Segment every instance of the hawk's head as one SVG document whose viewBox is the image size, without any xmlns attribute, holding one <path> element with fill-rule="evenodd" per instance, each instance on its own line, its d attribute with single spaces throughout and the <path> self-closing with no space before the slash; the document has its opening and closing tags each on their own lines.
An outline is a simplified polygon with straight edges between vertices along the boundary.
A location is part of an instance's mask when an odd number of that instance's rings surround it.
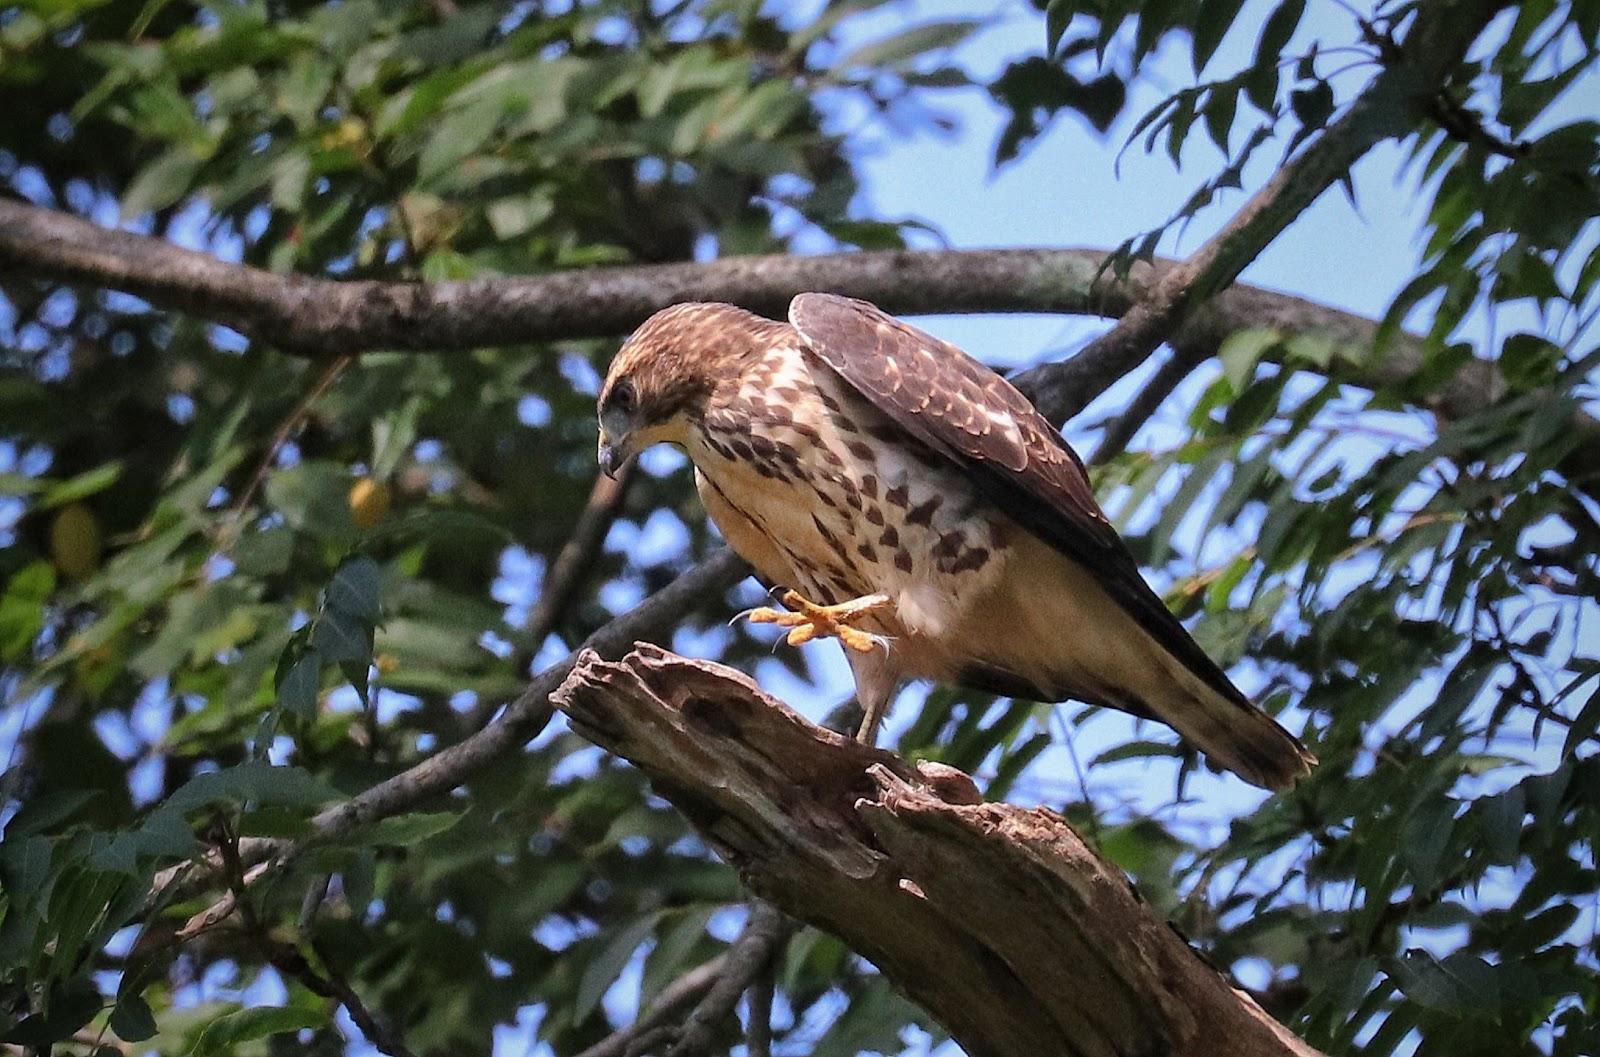
<svg viewBox="0 0 1600 1057">
<path fill-rule="evenodd" d="M 758 334 L 775 324 L 729 304 L 688 302 L 661 310 L 644 322 L 623 345 L 611 365 L 599 397 L 599 461 L 603 471 L 612 476 L 633 455 L 659 442 L 685 444 L 690 427 L 698 421 L 717 383 L 740 369 L 743 360 L 759 351 Z"/>
</svg>

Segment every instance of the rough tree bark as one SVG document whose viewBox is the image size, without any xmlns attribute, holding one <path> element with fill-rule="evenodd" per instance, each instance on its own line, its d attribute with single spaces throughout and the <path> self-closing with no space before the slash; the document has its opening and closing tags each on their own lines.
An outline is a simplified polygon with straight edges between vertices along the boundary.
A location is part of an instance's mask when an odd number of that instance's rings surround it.
<svg viewBox="0 0 1600 1057">
<path fill-rule="evenodd" d="M 1252 327 L 1323 335 L 1342 350 L 1325 369 L 1340 382 L 1373 389 L 1401 386 L 1421 373 L 1426 358 L 1421 340 L 1401 333 L 1386 349 L 1376 349 L 1377 322 L 1299 297 L 1245 285 L 1233 285 L 1198 305 L 1176 293 L 1174 276 L 1194 278 L 1194 270 L 1164 258 L 1136 266 L 1124 282 L 1101 272 L 1105 250 L 1069 248 L 860 252 L 805 256 L 752 256 L 697 263 L 589 269 L 538 276 L 443 282 L 352 281 L 283 275 L 229 262 L 152 237 L 104 228 L 65 213 L 0 198 L 0 279 L 68 282 L 135 293 L 160 306 L 231 326 L 253 339 L 305 356 L 329 357 L 377 349 L 434 352 L 624 334 L 660 307 L 687 300 L 724 300 L 778 318 L 796 292 L 822 290 L 864 298 L 895 314 L 1048 313 L 1121 318 L 1156 294 L 1185 308 L 1185 321 L 1168 339 L 1181 357 L 1198 361 L 1215 355 L 1229 335 Z M 1145 358 L 1150 329 L 1140 323 L 1137 340 L 1107 342 L 1105 355 L 1062 359 L 1031 369 L 1017 381 L 1042 408 L 1083 404 Z M 1426 405 L 1446 418 L 1461 418 L 1486 408 L 1505 392 L 1505 383 L 1494 363 L 1476 359 L 1427 394 Z M 1600 423 L 1580 410 L 1573 414 L 1573 429 L 1596 440 L 1578 448 L 1562 469 L 1585 480 L 1600 474 Z"/>
<path fill-rule="evenodd" d="M 946 766 L 909 762 L 811 724 L 733 669 L 640 644 L 619 663 L 586 652 L 551 699 L 579 733 L 639 766 L 756 893 L 790 915 L 829 931 L 872 961 L 902 992 L 935 1015 L 972 1057 L 1145 1057 L 1160 1054 L 1176 1057 L 1313 1057 L 1316 1053 L 1235 988 L 1139 897 L 1121 872 L 1098 857 L 1055 812 L 983 802 L 970 778 Z"/>
</svg>

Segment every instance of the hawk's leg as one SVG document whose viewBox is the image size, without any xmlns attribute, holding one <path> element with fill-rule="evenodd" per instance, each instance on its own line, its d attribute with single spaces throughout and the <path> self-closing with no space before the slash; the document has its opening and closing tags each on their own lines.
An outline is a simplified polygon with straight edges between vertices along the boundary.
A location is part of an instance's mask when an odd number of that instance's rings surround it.
<svg viewBox="0 0 1600 1057">
<path fill-rule="evenodd" d="M 816 638 L 838 637 L 848 650 L 866 653 L 888 644 L 883 638 L 853 625 L 862 618 L 892 605 L 892 600 L 884 594 L 868 595 L 834 605 L 822 605 L 812 602 L 793 590 L 786 590 L 779 599 L 788 610 L 780 610 L 764 607 L 741 613 L 753 623 L 770 623 L 790 628 L 786 638 L 789 645 L 796 646 Z"/>
<path fill-rule="evenodd" d="M 875 745 L 880 725 L 892 701 L 900 680 L 897 664 L 888 652 L 858 652 L 846 650 L 846 656 L 851 668 L 856 688 L 856 697 L 864 715 L 856 734 L 856 740 L 866 745 Z"/>
</svg>

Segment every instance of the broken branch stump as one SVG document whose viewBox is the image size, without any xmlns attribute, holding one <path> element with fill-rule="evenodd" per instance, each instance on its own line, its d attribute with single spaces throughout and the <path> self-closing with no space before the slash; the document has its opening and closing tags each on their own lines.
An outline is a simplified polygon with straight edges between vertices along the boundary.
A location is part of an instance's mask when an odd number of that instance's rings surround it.
<svg viewBox="0 0 1600 1057">
<path fill-rule="evenodd" d="M 839 937 L 939 1021 L 971 1057 L 1216 1057 L 1312 1057 L 1316 1054 L 1205 961 L 1141 899 L 1120 870 L 1102 861 L 1054 811 L 983 802 L 969 776 L 939 764 L 918 765 L 815 726 L 734 670 L 640 643 L 619 663 L 586 652 L 551 699 L 581 735 L 638 766 L 757 894 L 785 912 Z"/>
</svg>

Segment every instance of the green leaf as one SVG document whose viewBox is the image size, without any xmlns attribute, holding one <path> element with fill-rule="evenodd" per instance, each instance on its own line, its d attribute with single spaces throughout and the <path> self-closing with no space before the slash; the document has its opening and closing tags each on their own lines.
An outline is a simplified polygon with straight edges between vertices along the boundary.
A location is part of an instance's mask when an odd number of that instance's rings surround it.
<svg viewBox="0 0 1600 1057">
<path fill-rule="evenodd" d="M 125 220 L 173 205 L 187 195 L 204 161 L 187 146 L 179 144 L 164 152 L 146 166 L 122 194 L 121 215 Z"/>
<path fill-rule="evenodd" d="M 303 650 L 276 682 L 277 701 L 283 709 L 305 721 L 315 720 L 317 712 L 320 689 L 320 676 L 323 658 L 315 648 Z"/>
<path fill-rule="evenodd" d="M 950 20 L 922 24 L 862 46 L 852 51 L 834 65 L 834 73 L 839 74 L 854 70 L 891 68 L 908 63 L 929 52 L 952 47 L 962 42 L 982 24 L 974 20 Z"/>
<path fill-rule="evenodd" d="M 1403 832 L 1403 840 L 1398 850 L 1401 858 L 1420 892 L 1433 892 L 1443 879 L 1441 870 L 1444 854 L 1449 845 L 1454 828 L 1455 802 L 1445 797 L 1430 802 L 1415 810 L 1407 820 Z"/>
<path fill-rule="evenodd" d="M 1170 743 L 1140 739 L 1131 741 L 1115 746 L 1100 753 L 1090 761 L 1090 767 L 1132 759 L 1153 758 L 1177 758 L 1182 756 L 1182 749 Z"/>
<path fill-rule="evenodd" d="M 1319 81 L 1310 87 L 1292 92 L 1290 98 L 1291 109 L 1302 125 L 1303 130 L 1314 130 L 1322 128 L 1334 111 L 1335 100 L 1331 85 L 1325 81 Z"/>
<path fill-rule="evenodd" d="M 314 808 L 339 798 L 340 794 L 303 769 L 291 766 L 273 766 L 265 761 L 251 760 L 233 767 L 196 776 L 175 792 L 163 805 L 169 809 L 186 813 L 218 803 L 269 805 Z"/>
<path fill-rule="evenodd" d="M 318 618 L 312 636 L 312 644 L 327 663 L 355 662 L 369 662 L 372 656 L 373 628 L 367 623 L 341 609 L 326 609 Z"/>
<path fill-rule="evenodd" d="M 6 840 L 0 844 L 0 877 L 6 881 L 5 888 L 15 907 L 26 908 L 46 902 L 50 894 L 49 886 L 54 844 L 50 839 L 41 836 L 12 833 L 8 827 Z"/>
<path fill-rule="evenodd" d="M 294 544 L 294 534 L 289 528 L 279 525 L 248 532 L 239 539 L 234 548 L 233 556 L 237 570 L 249 576 L 262 577 L 278 575 L 287 570 L 292 559 Z"/>
<path fill-rule="evenodd" d="M 1551 384 L 1555 381 L 1561 356 L 1561 348 L 1542 336 L 1526 333 L 1517 333 L 1508 336 L 1502 345 L 1499 362 L 1502 373 L 1512 388 L 1520 393 Z"/>
<path fill-rule="evenodd" d="M 1519 784 L 1493 796 L 1477 801 L 1476 806 L 1481 815 L 1485 839 L 1493 862 L 1509 866 L 1517 861 L 1526 813 L 1526 793 Z"/>
<path fill-rule="evenodd" d="M 1389 973 L 1406 997 L 1426 1008 L 1468 1019 L 1500 1019 L 1500 996 L 1494 968 L 1477 955 L 1458 951 L 1441 960 L 1423 950 L 1411 950 L 1389 964 Z"/>
<path fill-rule="evenodd" d="M 657 941 L 646 958 L 641 984 L 641 1001 L 648 1005 L 664 987 L 677 978 L 687 966 L 690 958 L 708 947 L 713 941 L 707 932 L 707 925 L 714 911 L 703 906 L 665 912 L 657 931 Z"/>
<path fill-rule="evenodd" d="M 447 112 L 437 121 L 420 154 L 418 168 L 418 187 L 427 187 L 457 167 L 462 161 L 485 145 L 494 133 L 503 113 L 503 102 L 498 98 L 484 97 L 464 108 Z"/>
<path fill-rule="evenodd" d="M 282 1007 L 256 1007 L 240 1009 L 217 1018 L 206 1025 L 189 1051 L 191 1057 L 231 1054 L 241 1044 L 276 1034 L 323 1027 L 327 1022 L 327 1016 L 314 1010 L 286 1006 Z"/>
<path fill-rule="evenodd" d="M 282 514 L 290 526 L 320 537 L 344 541 L 353 540 L 357 534 L 347 497 L 353 481 L 344 468 L 321 462 L 309 462 L 290 468 L 276 471 L 268 478 L 264 490 L 267 501 Z"/>
<path fill-rule="evenodd" d="M 99 790 L 87 789 L 64 789 L 25 799 L 20 810 L 4 825 L 4 833 L 9 841 L 26 835 L 45 831 L 72 817 L 82 807 L 100 795 Z"/>
<path fill-rule="evenodd" d="M 98 493 L 114 484 L 121 477 L 122 465 L 121 461 L 113 461 L 63 481 L 57 482 L 48 486 L 37 501 L 37 509 L 45 510 L 65 505 Z"/>
<path fill-rule="evenodd" d="M 68 1039 L 97 1015 L 103 1006 L 103 1000 L 96 986 L 87 978 L 79 977 L 51 986 L 44 1012 L 31 1015 L 0 1035 L 0 1042 L 49 1050 L 50 1044 Z"/>
<path fill-rule="evenodd" d="M 867 1053 L 893 1054 L 905 1048 L 901 1035 L 905 1025 L 915 1025 L 931 1030 L 938 1030 L 928 1015 L 894 990 L 885 978 L 875 976 L 866 979 L 860 992 L 852 998 L 849 1006 L 810 1051 L 810 1057 L 855 1057 Z"/>
<path fill-rule="evenodd" d="M 1045 13 L 1047 56 L 1054 57 L 1064 34 L 1076 12 L 1074 0 L 1049 0 Z"/>
<path fill-rule="evenodd" d="M 615 983 L 640 945 L 654 930 L 659 914 L 650 913 L 615 929 L 600 946 L 598 952 L 584 968 L 573 1003 L 572 1021 L 579 1024 L 596 1008 L 607 990 Z"/>
<path fill-rule="evenodd" d="M 1237 83 L 1215 86 L 1207 94 L 1203 115 L 1208 133 L 1213 142 L 1224 155 L 1228 155 L 1231 129 L 1235 120 L 1238 96 L 1241 88 Z"/>
<path fill-rule="evenodd" d="M 1585 704 L 1573 719 L 1562 748 L 1562 756 L 1569 759 L 1584 742 L 1594 739 L 1600 728 L 1600 683 L 1597 683 Z"/>
<path fill-rule="evenodd" d="M 56 585 L 55 570 L 49 562 L 41 560 L 28 564 L 13 574 L 0 597 L 0 660 L 13 661 L 26 653 L 44 626 L 46 607 Z"/>
<path fill-rule="evenodd" d="M 375 624 L 380 616 L 380 589 L 381 569 L 376 561 L 367 556 L 358 556 L 343 562 L 335 572 L 327 591 L 327 606 L 341 611 L 367 624 Z"/>
<path fill-rule="evenodd" d="M 1271 350 L 1282 343 L 1283 334 L 1275 328 L 1252 328 L 1233 333 L 1225 339 L 1218 354 L 1226 378 L 1235 394 L 1243 393 L 1262 358 Z"/>
<path fill-rule="evenodd" d="M 154 1036 L 159 1028 L 147 1002 L 140 995 L 123 995 L 118 1001 L 110 1016 L 109 1025 L 112 1031 L 125 1042 L 141 1042 Z"/>
<path fill-rule="evenodd" d="M 1268 18 L 1258 41 L 1254 62 L 1257 68 L 1276 67 L 1302 19 L 1306 5 L 1306 0 L 1283 0 Z"/>
<path fill-rule="evenodd" d="M 463 816 L 464 812 L 415 812 L 385 818 L 359 836 L 360 841 L 364 844 L 409 847 L 444 832 L 454 826 Z"/>
<path fill-rule="evenodd" d="M 1194 71 L 1197 76 L 1208 63 L 1228 31 L 1234 23 L 1244 0 L 1202 0 L 1195 17 L 1192 47 L 1192 62 Z"/>
</svg>

